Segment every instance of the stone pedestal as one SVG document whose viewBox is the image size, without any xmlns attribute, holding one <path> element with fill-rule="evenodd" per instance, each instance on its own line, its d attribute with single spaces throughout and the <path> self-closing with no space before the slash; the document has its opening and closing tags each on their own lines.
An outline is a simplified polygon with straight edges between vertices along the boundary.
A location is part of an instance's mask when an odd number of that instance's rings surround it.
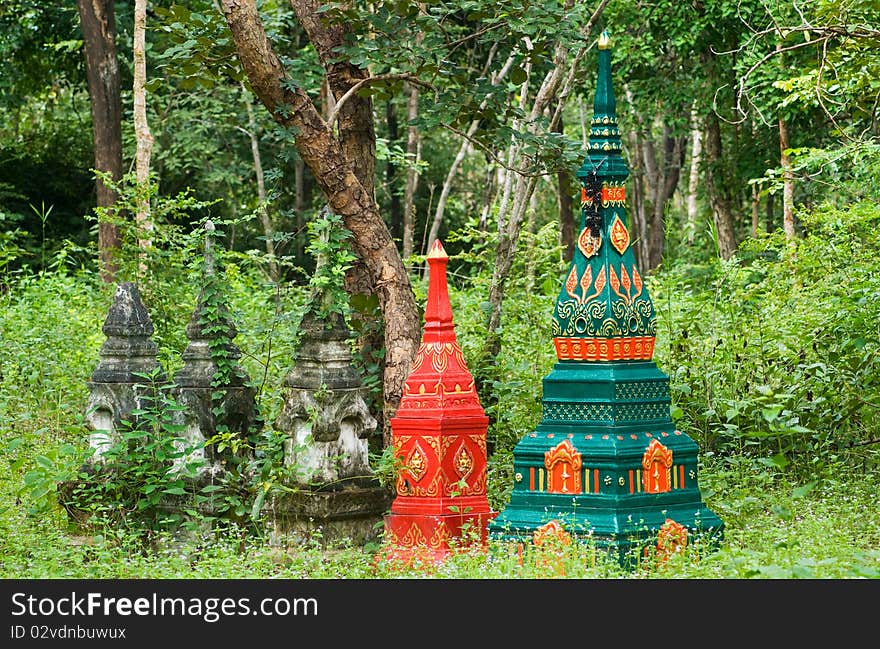
<svg viewBox="0 0 880 649">
<path fill-rule="evenodd" d="M 381 532 L 381 518 L 390 503 L 390 491 L 378 483 L 369 464 L 368 437 L 378 426 L 364 401 L 362 381 L 353 365 L 349 340 L 351 335 L 341 315 L 333 313 L 325 321 L 310 309 L 300 322 L 301 342 L 292 366 L 285 379 L 285 403 L 275 425 L 287 434 L 283 461 L 291 473 L 289 485 L 295 492 L 276 496 L 265 509 L 273 523 L 276 535 L 287 535 L 299 540 L 318 539 L 329 544 L 347 540 L 360 544 L 377 539 Z"/>
<path fill-rule="evenodd" d="M 456 339 L 446 277 L 447 256 L 440 241 L 436 240 L 427 258 L 430 273 L 423 336 L 396 415 L 391 420 L 393 450 L 403 465 L 396 482 L 396 496 L 385 522 L 388 544 L 387 559 L 408 561 L 418 557 L 440 562 L 456 549 L 486 545 L 486 525 L 496 513 L 490 509 L 486 494 L 487 466 L 486 436 L 488 420 L 479 401 L 474 382 Z"/>
<path fill-rule="evenodd" d="M 174 376 L 174 395 L 181 409 L 175 416 L 178 424 L 183 426 L 182 436 L 187 447 L 193 449 L 187 459 L 205 462 L 198 470 L 201 482 L 219 477 L 228 467 L 224 466 L 232 452 L 220 453 L 215 438 L 218 433 L 227 433 L 246 442 L 248 437 L 259 430 L 260 424 L 256 413 L 255 390 L 243 368 L 237 362 L 242 352 L 233 342 L 237 331 L 229 313 L 221 302 L 218 313 L 210 320 L 203 289 L 186 328 L 188 344 L 183 354 L 184 365 Z M 219 365 L 212 354 L 212 346 L 221 353 L 225 367 L 221 382 L 215 385 Z M 245 460 L 252 454 L 247 450 L 239 453 L 238 460 Z M 249 448 L 247 442 L 242 447 Z"/>
<path fill-rule="evenodd" d="M 89 430 L 89 443 L 94 452 L 94 459 L 99 461 L 107 448 L 118 440 L 118 434 L 124 421 L 133 421 L 132 411 L 149 407 L 156 396 L 156 390 L 167 379 L 157 359 L 158 346 L 151 338 L 154 328 L 136 285 L 127 281 L 118 285 L 102 329 L 107 337 L 99 352 L 100 360 L 88 384 L 89 394 L 85 416 L 86 425 Z M 153 376 L 154 385 L 144 375 Z"/>
<path fill-rule="evenodd" d="M 623 159 L 611 77 L 611 47 L 606 34 L 599 42 L 599 70 L 588 154 L 577 174 L 582 183 L 581 228 L 574 257 L 553 314 L 553 334 L 558 361 L 543 382 L 542 419 L 533 432 L 526 434 L 514 448 L 515 482 L 509 503 L 489 526 L 491 536 L 534 544 L 548 535 L 586 538 L 614 553 L 624 563 L 663 556 L 701 536 L 710 546 L 722 538 L 724 524 L 702 501 L 698 483 L 698 447 L 670 418 L 669 378 L 652 361 L 656 329 L 654 308 L 635 262 L 626 220 L 625 183 L 629 171 Z"/>
</svg>

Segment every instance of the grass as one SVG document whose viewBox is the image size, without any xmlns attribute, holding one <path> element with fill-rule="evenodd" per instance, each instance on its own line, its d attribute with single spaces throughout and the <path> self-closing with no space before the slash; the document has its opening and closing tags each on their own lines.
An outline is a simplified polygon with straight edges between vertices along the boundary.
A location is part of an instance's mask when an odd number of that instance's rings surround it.
<svg viewBox="0 0 880 649">
<path fill-rule="evenodd" d="M 877 474 L 850 481 L 826 479 L 804 495 L 783 478 L 717 459 L 702 470 L 703 489 L 712 495 L 707 504 L 725 521 L 725 539 L 714 552 L 696 545 L 660 564 L 625 570 L 584 542 L 557 549 L 531 549 L 521 556 L 515 543 L 491 541 L 486 550 L 463 549 L 437 564 L 416 561 L 410 566 L 377 560 L 379 545 L 325 547 L 317 540 L 280 548 L 259 535 L 243 536 L 237 532 L 211 533 L 180 543 L 167 538 L 150 550 L 121 528 L 87 536 L 70 525 L 63 510 L 41 516 L 31 516 L 21 504 L 6 506 L 0 526 L 0 577 L 20 579 L 168 578 L 357 579 L 418 578 L 447 579 L 833 579 L 880 578 L 880 517 L 876 505 Z M 15 503 L 15 480 L 7 473 L 0 492 L 3 503 Z"/>
</svg>

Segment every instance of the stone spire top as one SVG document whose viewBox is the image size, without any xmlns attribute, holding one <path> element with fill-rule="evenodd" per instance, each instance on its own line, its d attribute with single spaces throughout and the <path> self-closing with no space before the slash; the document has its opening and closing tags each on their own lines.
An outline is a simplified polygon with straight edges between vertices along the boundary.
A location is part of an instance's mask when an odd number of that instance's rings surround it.
<svg viewBox="0 0 880 649">
<path fill-rule="evenodd" d="M 94 371 L 91 380 L 96 383 L 136 383 L 145 380 L 137 374 L 150 373 L 160 368 L 156 359 L 158 351 L 156 343 L 151 339 L 154 329 L 150 316 L 142 301 L 137 285 L 130 282 L 123 282 L 118 285 L 112 302 L 102 327 L 102 331 L 107 337 L 100 350 L 100 363 Z"/>
</svg>

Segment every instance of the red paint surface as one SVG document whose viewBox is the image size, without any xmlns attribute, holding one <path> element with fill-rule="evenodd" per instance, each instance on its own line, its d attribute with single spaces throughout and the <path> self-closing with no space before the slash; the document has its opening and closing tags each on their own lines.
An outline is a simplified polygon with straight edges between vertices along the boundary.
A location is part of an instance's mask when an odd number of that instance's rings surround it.
<svg viewBox="0 0 880 649">
<path fill-rule="evenodd" d="M 456 338 L 446 276 L 447 256 L 438 239 L 428 255 L 429 281 L 423 335 L 416 359 L 407 380 L 397 413 L 390 421 L 395 454 L 411 467 L 400 471 L 397 482 L 397 494 L 384 521 L 389 543 L 386 559 L 411 560 L 415 556 L 440 561 L 456 548 L 476 542 L 484 547 L 487 541 L 487 524 L 498 514 L 490 509 L 486 495 L 486 434 L 488 422 Z"/>
</svg>

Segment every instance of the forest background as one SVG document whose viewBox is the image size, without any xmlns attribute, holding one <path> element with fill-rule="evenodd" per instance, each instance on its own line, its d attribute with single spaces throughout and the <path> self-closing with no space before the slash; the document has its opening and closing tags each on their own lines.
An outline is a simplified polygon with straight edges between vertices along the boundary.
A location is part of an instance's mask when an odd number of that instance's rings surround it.
<svg viewBox="0 0 880 649">
<path fill-rule="evenodd" d="M 489 492 L 492 508 L 502 510 L 512 485 L 512 448 L 540 419 L 541 381 L 554 362 L 549 320 L 579 229 L 577 170 L 584 156 L 595 78 L 596 40 L 603 29 L 611 35 L 617 105 L 629 173 L 627 210 L 637 259 L 658 314 L 657 363 L 671 378 L 673 420 L 701 445 L 703 496 L 728 526 L 724 547 L 701 560 L 686 556 L 645 577 L 878 577 L 880 526 L 876 505 L 880 395 L 878 242 L 880 167 L 880 6 L 868 0 L 798 2 L 657 0 L 319 3 L 312 0 L 213 0 L 62 3 L 4 0 L 0 4 L 0 302 L 0 571 L 5 576 L 386 576 L 367 547 L 322 551 L 320 543 L 289 553 L 268 545 L 257 506 L 284 481 L 268 459 L 249 468 L 228 504 L 231 526 L 182 550 L 154 551 L 164 524 L 136 481 L 113 485 L 139 515 L 84 531 L 71 526 L 56 490 L 80 466 L 88 437 L 82 421 L 89 377 L 98 360 L 103 320 L 117 281 L 137 281 L 154 322 L 161 362 L 170 375 L 181 366 L 187 322 L 199 292 L 203 226 L 208 218 L 219 227 L 216 251 L 245 369 L 258 389 L 258 404 L 270 437 L 297 337 L 297 321 L 315 285 L 330 286 L 356 337 L 355 354 L 381 428 L 371 442 L 376 472 L 387 480 L 393 469 L 387 429 L 418 342 L 426 283 L 425 251 L 439 237 L 450 256 L 450 290 L 458 337 L 489 417 Z M 541 577 L 543 563 L 523 564 L 504 552 L 493 561 L 467 554 L 445 565 L 440 576 Z M 566 570 L 569 576 L 616 576 L 618 567 L 586 561 L 573 548 Z M 322 252 L 332 261 L 316 275 L 314 257 Z"/>
</svg>

